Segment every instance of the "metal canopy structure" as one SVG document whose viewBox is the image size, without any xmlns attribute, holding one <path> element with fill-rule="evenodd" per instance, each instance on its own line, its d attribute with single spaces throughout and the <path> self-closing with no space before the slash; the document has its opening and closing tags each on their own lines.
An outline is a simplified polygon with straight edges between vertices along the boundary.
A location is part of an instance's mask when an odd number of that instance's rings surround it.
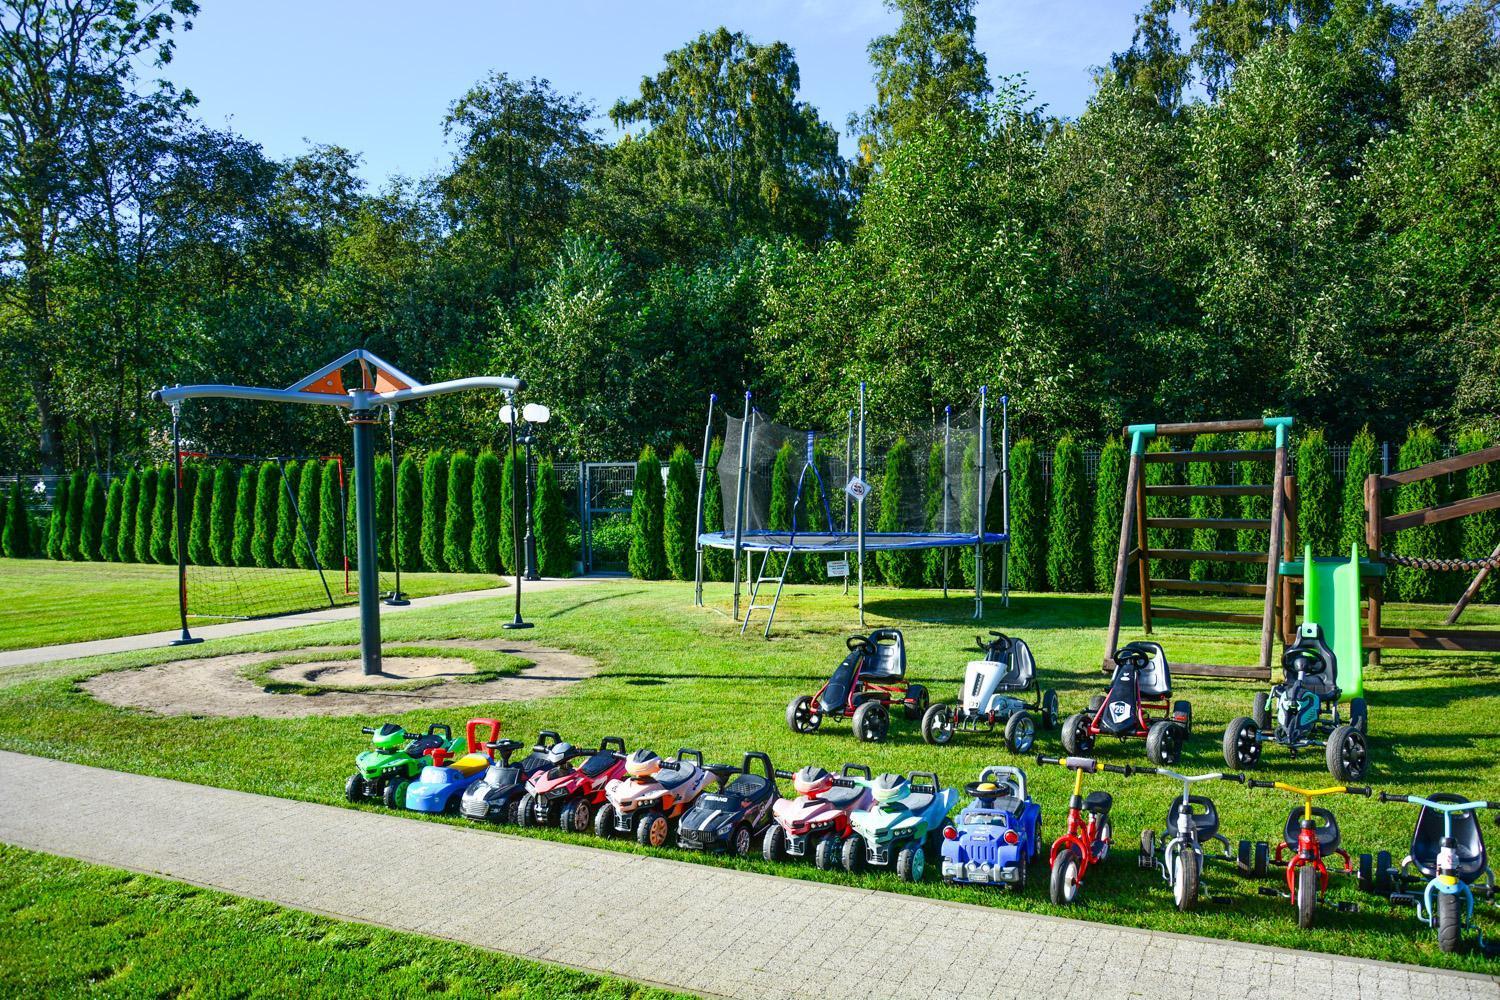
<svg viewBox="0 0 1500 1000">
<path fill-rule="evenodd" d="M 353 432 L 362 665 L 365 675 L 381 673 L 380 601 L 374 493 L 373 428 L 380 423 L 378 408 L 393 409 L 403 403 L 466 390 L 498 390 L 510 398 L 524 387 L 524 380 L 503 376 L 481 376 L 424 384 L 368 350 L 354 349 L 284 389 L 226 384 L 177 385 L 153 391 L 151 397 L 172 407 L 177 480 L 180 488 L 182 472 L 177 430 L 181 405 L 185 400 L 208 398 L 333 406 L 349 411 L 346 420 Z M 183 641 L 191 641 L 187 631 L 184 578 L 186 545 L 179 487 L 176 491 L 180 611 L 183 617 Z M 344 382 L 344 369 L 357 364 L 360 375 L 359 385 L 349 389 Z M 519 580 L 517 616 L 519 622 Z"/>
</svg>

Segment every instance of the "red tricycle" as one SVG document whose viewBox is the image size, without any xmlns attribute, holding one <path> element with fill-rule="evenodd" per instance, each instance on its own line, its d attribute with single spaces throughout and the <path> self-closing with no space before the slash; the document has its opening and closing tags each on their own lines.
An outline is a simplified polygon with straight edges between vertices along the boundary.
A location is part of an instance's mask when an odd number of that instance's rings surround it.
<svg viewBox="0 0 1500 1000">
<path fill-rule="evenodd" d="M 1286 891 L 1268 887 L 1261 887 L 1261 894 L 1288 898 L 1295 904 L 1299 928 L 1307 929 L 1312 926 L 1317 903 L 1326 894 L 1330 873 L 1324 862 L 1325 855 L 1336 855 L 1343 860 L 1343 874 L 1355 874 L 1349 854 L 1341 848 L 1341 833 L 1337 820 L 1329 809 L 1313 806 L 1313 798 L 1342 793 L 1371 796 L 1371 789 L 1363 786 L 1335 786 L 1311 790 L 1280 782 L 1249 780 L 1250 787 L 1278 789 L 1302 797 L 1303 803 L 1292 808 L 1285 822 L 1282 840 L 1274 848 L 1275 863 L 1280 864 L 1285 853 L 1288 857 L 1285 879 Z M 1261 842 L 1254 845 L 1254 860 L 1249 865 L 1251 875 L 1264 875 L 1267 867 L 1267 844 Z M 1242 869 L 1246 866 L 1250 850 L 1249 842 L 1241 842 L 1239 852 Z M 1355 909 L 1353 904 L 1340 902 L 1338 909 L 1348 911 Z"/>
</svg>

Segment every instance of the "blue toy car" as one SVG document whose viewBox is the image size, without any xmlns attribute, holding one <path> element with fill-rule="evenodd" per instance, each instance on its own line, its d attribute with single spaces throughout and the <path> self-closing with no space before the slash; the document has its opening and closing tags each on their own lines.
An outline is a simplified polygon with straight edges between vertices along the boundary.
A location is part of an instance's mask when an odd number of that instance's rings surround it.
<svg viewBox="0 0 1500 1000">
<path fill-rule="evenodd" d="M 447 760 L 447 754 L 433 754 L 433 763 L 424 767 L 416 781 L 400 783 L 395 798 L 398 807 L 425 813 L 457 812 L 465 790 L 481 779 L 492 762 L 491 756 L 483 751 L 486 744 L 498 741 L 501 725 L 497 719 L 470 719 L 466 727 L 466 742 L 468 752 L 454 760 Z M 477 734 L 479 729 L 488 729 L 488 740 L 481 740 Z"/>
<path fill-rule="evenodd" d="M 956 824 L 944 828 L 941 849 L 941 875 L 945 882 L 1010 886 L 1020 889 L 1025 887 L 1028 864 L 1039 854 L 1041 809 L 1027 794 L 1025 773 L 1019 768 L 1008 766 L 990 766 L 982 770 L 978 781 L 968 784 L 965 790 L 973 799 L 959 814 Z"/>
</svg>

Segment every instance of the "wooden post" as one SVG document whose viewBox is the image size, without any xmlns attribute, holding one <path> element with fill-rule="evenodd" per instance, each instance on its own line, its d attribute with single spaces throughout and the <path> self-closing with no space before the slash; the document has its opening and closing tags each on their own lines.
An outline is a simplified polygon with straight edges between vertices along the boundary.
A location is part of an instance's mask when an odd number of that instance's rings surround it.
<svg viewBox="0 0 1500 1000">
<path fill-rule="evenodd" d="M 1111 665 L 1114 651 L 1117 647 L 1120 629 L 1120 617 L 1126 583 L 1131 542 L 1131 534 L 1133 513 L 1132 494 L 1138 490 L 1142 469 L 1141 455 L 1133 442 L 1128 468 L 1120 535 L 1114 579 L 1114 587 L 1104 657 L 1106 669 Z"/>
<path fill-rule="evenodd" d="M 1472 600 L 1491 572 L 1493 566 L 1487 565 L 1480 569 L 1446 619 L 1446 624 L 1455 624 L 1465 609 Z M 1492 563 L 1500 558 L 1500 545 L 1496 546 L 1489 558 Z"/>
<path fill-rule="evenodd" d="M 1137 555 L 1142 622 L 1143 634 L 1151 635 L 1151 590 L 1149 556 L 1150 552 L 1149 537 L 1146 525 L 1147 515 L 1147 507 L 1142 474 L 1136 478 L 1134 498 L 1127 495 L 1127 504 L 1134 502 L 1137 534 Z M 1134 455 L 1131 462 L 1137 461 Z"/>
<path fill-rule="evenodd" d="M 1380 560 L 1381 542 L 1380 522 L 1381 518 L 1380 477 L 1372 473 L 1365 479 L 1364 498 L 1366 513 L 1366 541 L 1371 560 Z M 1381 577 L 1373 586 L 1367 608 L 1366 637 L 1365 645 L 1371 650 L 1366 665 L 1377 666 L 1380 662 L 1380 651 L 1379 638 L 1382 628 L 1381 616 L 1385 578 Z"/>
<path fill-rule="evenodd" d="M 1295 642 L 1297 597 L 1292 576 L 1281 576 L 1279 598 L 1281 602 L 1280 616 L 1283 645 L 1289 645 Z M 1297 528 L 1297 497 L 1296 476 L 1285 477 L 1284 484 L 1287 509 L 1284 521 L 1285 543 L 1283 548 L 1294 560 L 1300 550 Z M 1306 568 L 1304 568 L 1303 587 L 1305 593 Z"/>
<path fill-rule="evenodd" d="M 1283 520 L 1285 508 L 1283 483 L 1287 472 L 1287 451 L 1286 428 L 1279 425 L 1276 429 L 1277 443 L 1272 480 L 1273 484 L 1271 522 L 1260 654 L 1260 667 L 1265 673 L 1266 677 L 1270 677 L 1272 649 L 1275 629 L 1276 589 L 1283 536 Z"/>
</svg>

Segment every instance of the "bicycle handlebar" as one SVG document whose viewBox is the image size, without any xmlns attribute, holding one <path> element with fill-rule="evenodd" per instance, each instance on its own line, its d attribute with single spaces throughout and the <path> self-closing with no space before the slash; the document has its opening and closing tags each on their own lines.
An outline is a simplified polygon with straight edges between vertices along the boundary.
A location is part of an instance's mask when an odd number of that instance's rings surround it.
<svg viewBox="0 0 1500 1000">
<path fill-rule="evenodd" d="M 1438 812 L 1451 813 L 1482 809 L 1491 809 L 1500 808 L 1500 803 L 1491 802 L 1486 800 L 1478 800 L 1463 802 L 1438 802 L 1419 796 L 1381 792 L 1378 799 L 1382 802 L 1400 802 L 1414 804 L 1433 809 Z"/>
<path fill-rule="evenodd" d="M 1036 759 L 1039 764 L 1052 764 L 1075 770 L 1079 770 L 1089 773 L 1096 773 L 1100 771 L 1106 771 L 1128 776 L 1134 773 L 1136 769 L 1130 766 L 1124 766 L 1102 763 L 1092 758 L 1074 757 L 1059 758 L 1042 755 L 1037 755 Z"/>
</svg>

